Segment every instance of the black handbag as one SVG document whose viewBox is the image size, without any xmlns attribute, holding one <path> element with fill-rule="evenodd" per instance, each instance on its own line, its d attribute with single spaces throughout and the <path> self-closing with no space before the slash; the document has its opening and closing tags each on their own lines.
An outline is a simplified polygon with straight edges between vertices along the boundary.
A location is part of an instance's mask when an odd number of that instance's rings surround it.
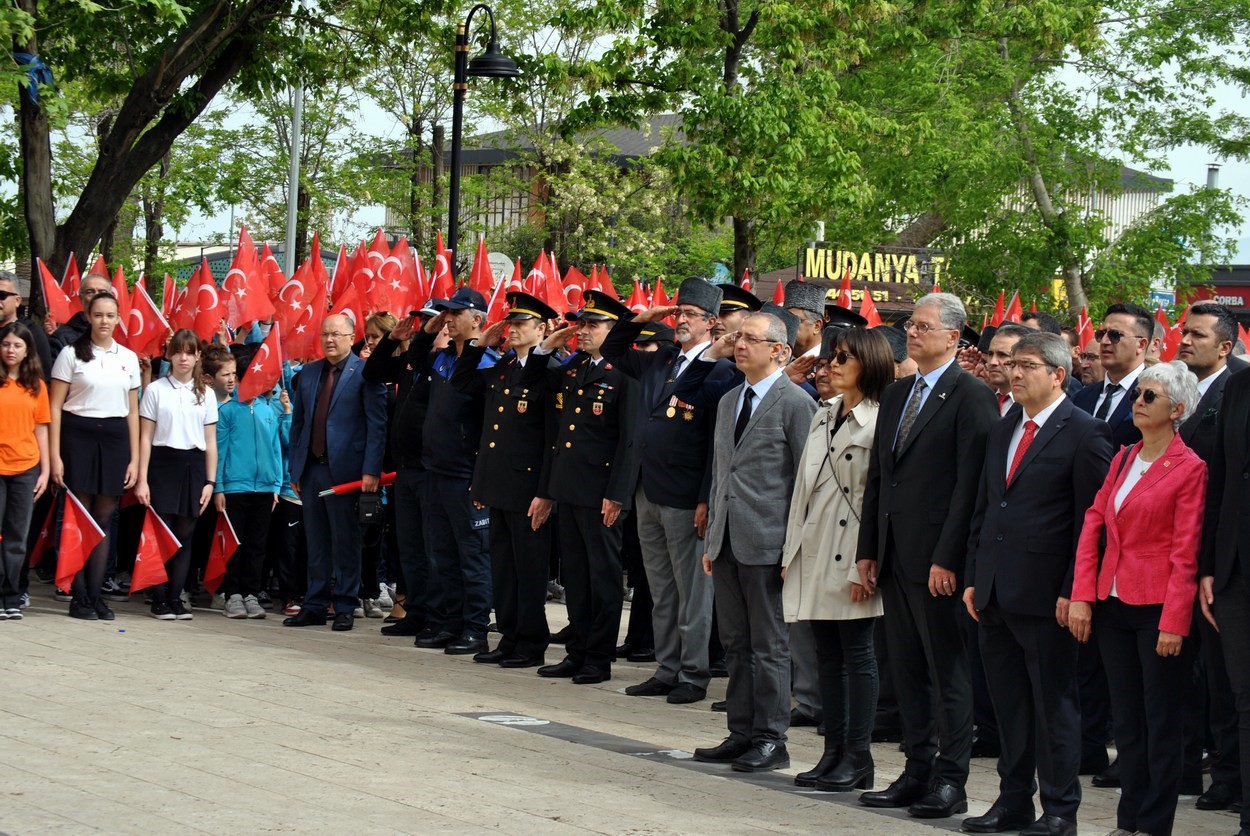
<svg viewBox="0 0 1250 836">
<path fill-rule="evenodd" d="M 382 495 L 380 491 L 376 492 L 359 494 L 357 502 L 358 521 L 363 526 L 380 523 L 383 515 Z"/>
</svg>

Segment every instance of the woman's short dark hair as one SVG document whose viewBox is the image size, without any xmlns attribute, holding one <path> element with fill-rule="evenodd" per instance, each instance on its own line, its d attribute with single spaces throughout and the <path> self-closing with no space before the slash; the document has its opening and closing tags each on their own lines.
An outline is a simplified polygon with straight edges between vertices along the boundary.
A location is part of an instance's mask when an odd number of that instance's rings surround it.
<svg viewBox="0 0 1250 836">
<path fill-rule="evenodd" d="M 23 340 L 26 346 L 26 355 L 19 365 L 15 381 L 34 397 L 40 392 L 43 385 L 42 365 L 35 346 L 33 335 L 29 328 L 19 322 L 15 321 L 0 328 L 0 343 L 11 335 Z M 0 363 L 0 386 L 8 385 L 9 379 L 6 369 Z"/>
<path fill-rule="evenodd" d="M 84 316 L 87 320 L 87 328 L 73 343 L 74 352 L 79 362 L 88 363 L 92 361 L 94 357 L 92 338 L 92 329 L 90 323 L 90 314 L 99 303 L 106 301 L 110 302 L 117 307 L 120 315 L 120 306 L 116 297 L 106 291 L 101 291 L 95 295 L 87 302 L 83 312 Z"/>
<path fill-rule="evenodd" d="M 895 366 L 893 350 L 887 338 L 874 330 L 856 326 L 842 331 L 837 338 L 837 345 L 854 355 L 860 361 L 860 371 L 858 379 L 858 387 L 867 399 L 874 403 L 879 403 L 884 391 L 895 379 Z"/>
</svg>

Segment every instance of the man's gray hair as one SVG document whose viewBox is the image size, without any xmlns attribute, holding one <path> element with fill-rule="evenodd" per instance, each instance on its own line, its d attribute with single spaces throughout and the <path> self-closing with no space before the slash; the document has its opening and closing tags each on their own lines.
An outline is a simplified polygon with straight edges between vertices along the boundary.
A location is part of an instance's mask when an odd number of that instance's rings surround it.
<svg viewBox="0 0 1250 836">
<path fill-rule="evenodd" d="M 1062 387 L 1066 392 L 1072 373 L 1072 359 L 1071 350 L 1066 339 L 1053 333 L 1036 331 L 1028 328 L 1029 333 L 1020 337 L 1012 349 L 1013 358 L 1023 353 L 1030 353 L 1040 357 L 1045 364 L 1052 369 L 1061 368 L 1066 372 Z"/>
<path fill-rule="evenodd" d="M 1199 399 L 1197 378 L 1182 361 L 1172 361 L 1167 363 L 1161 362 L 1147 368 L 1138 376 L 1138 383 L 1157 382 L 1161 385 L 1168 398 L 1174 403 L 1184 404 L 1182 414 L 1174 423 L 1174 428 L 1179 428 L 1195 411 Z"/>
<path fill-rule="evenodd" d="M 929 306 L 936 307 L 938 311 L 938 315 L 943 327 L 961 332 L 966 321 L 966 310 L 958 296 L 949 293 L 939 292 L 927 294 L 917 301 L 915 305 L 916 309 Z"/>
<path fill-rule="evenodd" d="M 788 345 L 788 333 L 785 324 L 776 316 L 768 313 L 754 312 L 747 316 L 744 320 L 744 322 L 757 318 L 765 320 L 767 326 L 765 336 L 770 342 L 778 343 L 784 346 Z"/>
</svg>

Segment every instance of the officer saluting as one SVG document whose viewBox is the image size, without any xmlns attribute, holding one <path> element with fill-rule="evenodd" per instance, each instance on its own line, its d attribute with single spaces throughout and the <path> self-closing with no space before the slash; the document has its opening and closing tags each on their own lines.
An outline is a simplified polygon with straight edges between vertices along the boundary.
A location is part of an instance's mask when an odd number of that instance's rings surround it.
<svg viewBox="0 0 1250 836">
<path fill-rule="evenodd" d="M 585 291 L 585 308 L 565 316 L 576 325 L 557 330 L 534 349 L 534 361 L 578 337 L 578 351 L 563 367 L 545 370 L 533 361 L 526 365 L 523 386 L 538 387 L 544 374 L 552 376 L 556 436 L 548 457 L 550 497 L 560 504 L 558 528 L 561 550 L 561 571 L 573 634 L 563 662 L 538 669 L 539 676 L 572 678 L 579 685 L 609 680 L 622 611 L 621 516 L 631 509 L 633 439 L 637 398 L 635 382 L 603 358 L 599 348 L 614 325 L 631 314 L 622 303 L 598 291 Z"/>
<path fill-rule="evenodd" d="M 509 314 L 464 348 L 451 383 L 465 391 L 484 393 L 482 435 L 470 489 L 471 500 L 490 509 L 490 543 L 493 601 L 501 640 L 495 649 L 476 654 L 473 661 L 511 668 L 542 666 L 550 635 L 545 613 L 551 526 L 545 525 L 553 504 L 546 487 L 545 452 L 551 445 L 554 427 L 544 400 L 547 396 L 546 376 L 530 387 L 521 380 L 532 350 L 547 334 L 547 320 L 558 318 L 557 312 L 529 293 L 508 292 Z M 487 350 L 501 346 L 505 324 L 509 327 L 509 351 L 492 367 L 478 370 L 478 360 Z M 533 357 L 535 363 L 545 368 L 547 357 Z"/>
</svg>

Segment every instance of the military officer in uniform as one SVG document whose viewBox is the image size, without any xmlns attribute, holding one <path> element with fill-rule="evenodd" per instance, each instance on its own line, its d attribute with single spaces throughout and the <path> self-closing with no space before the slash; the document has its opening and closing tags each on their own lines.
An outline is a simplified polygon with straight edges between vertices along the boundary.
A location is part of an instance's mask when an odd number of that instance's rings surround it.
<svg viewBox="0 0 1250 836">
<path fill-rule="evenodd" d="M 657 670 L 649 680 L 624 690 L 630 696 L 665 696 L 670 703 L 683 704 L 704 700 L 709 679 L 708 645 L 711 626 L 712 590 L 710 580 L 702 571 L 701 559 L 710 483 L 710 443 L 715 412 L 684 401 L 672 394 L 678 377 L 711 345 L 710 333 L 722 300 L 721 289 L 700 278 L 689 278 L 679 287 L 675 306 L 654 308 L 614 327 L 603 344 L 604 356 L 640 384 L 637 449 L 635 460 L 635 512 L 644 563 L 653 601 L 653 619 Z M 648 324 L 668 316 L 675 316 L 677 341 L 651 353 L 630 349 L 637 336 Z M 724 361 L 710 374 L 728 380 L 736 373 L 729 361 Z"/>
<path fill-rule="evenodd" d="M 565 315 L 575 325 L 556 330 L 536 348 L 523 376 L 524 387 L 540 387 L 544 374 L 550 377 L 556 428 L 553 447 L 549 451 L 549 493 L 560 506 L 558 517 L 562 576 L 573 635 L 567 646 L 567 657 L 559 663 L 539 668 L 539 676 L 569 678 L 578 685 L 609 681 L 622 611 L 622 516 L 632 508 L 633 444 L 638 384 L 601 355 L 601 346 L 614 325 L 630 316 L 629 310 L 617 300 L 599 291 L 586 291 L 583 310 Z M 534 361 L 565 345 L 576 334 L 579 351 L 562 367 L 544 369 Z"/>
<path fill-rule="evenodd" d="M 489 508 L 493 603 L 501 639 L 496 648 L 475 654 L 474 661 L 514 668 L 541 666 L 550 637 L 545 611 L 551 527 L 546 524 L 552 508 L 543 466 L 554 429 L 546 404 L 546 377 L 533 387 L 524 386 L 521 379 L 533 348 L 547 335 L 547 321 L 559 317 L 555 311 L 531 294 L 512 292 L 507 294 L 509 309 L 505 319 L 487 328 L 479 338 L 465 347 L 451 383 L 467 391 L 483 393 L 484 412 L 481 438 L 469 495 L 476 506 Z M 506 325 L 510 349 L 492 368 L 478 369 L 480 356 L 503 344 Z M 533 358 L 545 367 L 547 358 Z"/>
<path fill-rule="evenodd" d="M 727 333 L 736 332 L 741 322 L 749 314 L 760 310 L 763 302 L 750 291 L 733 284 L 719 285 L 722 292 L 722 298 L 717 320 L 713 328 L 712 340 L 717 339 Z"/>
</svg>

